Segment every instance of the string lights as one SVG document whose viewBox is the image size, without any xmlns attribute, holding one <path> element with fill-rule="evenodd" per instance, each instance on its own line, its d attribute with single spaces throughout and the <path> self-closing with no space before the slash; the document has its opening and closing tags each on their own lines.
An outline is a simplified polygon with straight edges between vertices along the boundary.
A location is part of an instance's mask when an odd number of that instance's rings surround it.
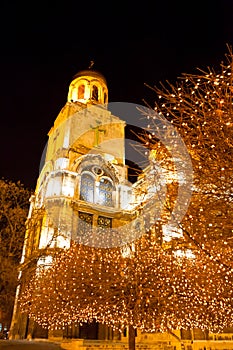
<svg viewBox="0 0 233 350">
<path fill-rule="evenodd" d="M 120 330 L 131 324 L 143 331 L 165 331 L 169 328 L 171 329 L 192 327 L 217 331 L 232 323 L 232 304 L 231 300 L 233 291 L 231 274 L 223 267 L 217 265 L 212 259 L 202 252 L 197 253 L 194 259 L 174 256 L 157 244 L 151 244 L 148 234 L 136 242 L 135 251 L 131 257 L 124 258 L 120 249 L 100 249 L 74 244 L 67 250 L 55 257 L 53 265 L 48 268 L 42 268 L 41 273 L 34 277 L 22 295 L 20 301 L 21 309 L 43 326 L 53 329 L 62 328 L 72 323 L 81 323 L 95 320 Z"/>
</svg>

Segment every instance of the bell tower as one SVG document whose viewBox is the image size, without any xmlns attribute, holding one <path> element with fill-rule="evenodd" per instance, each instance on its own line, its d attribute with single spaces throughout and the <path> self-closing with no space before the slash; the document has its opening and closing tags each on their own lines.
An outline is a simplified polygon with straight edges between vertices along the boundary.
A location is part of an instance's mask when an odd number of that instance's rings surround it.
<svg viewBox="0 0 233 350">
<path fill-rule="evenodd" d="M 102 247 L 117 243 L 113 241 L 111 229 L 115 229 L 131 221 L 135 215 L 134 211 L 130 211 L 132 191 L 131 185 L 128 181 L 127 168 L 125 164 L 125 121 L 114 115 L 108 109 L 108 89 L 105 77 L 100 73 L 91 69 L 79 71 L 73 78 L 69 86 L 67 101 L 56 118 L 53 125 L 48 133 L 48 140 L 34 194 L 31 199 L 30 208 L 26 225 L 26 232 L 22 256 L 19 286 L 16 293 L 15 304 L 10 333 L 11 338 L 44 337 L 48 336 L 45 331 L 20 308 L 20 295 L 31 275 L 50 265 L 55 251 L 69 248 L 72 241 L 79 243 Z M 102 325 L 95 325 L 95 332 L 97 339 L 106 339 L 110 333 L 108 329 Z M 98 232 L 106 230 L 106 236 L 95 234 L 95 242 L 87 234 L 93 227 Z M 74 332 L 74 336 L 80 338 L 84 332 L 83 328 L 78 327 Z"/>
<path fill-rule="evenodd" d="M 84 70 L 79 72 L 74 76 L 69 88 L 68 98 L 68 102 L 73 102 L 90 103 L 90 102 L 94 104 L 97 103 L 107 107 L 108 101 L 108 90 L 106 81 L 103 75 L 96 71 L 88 69 L 90 70 Z"/>
</svg>

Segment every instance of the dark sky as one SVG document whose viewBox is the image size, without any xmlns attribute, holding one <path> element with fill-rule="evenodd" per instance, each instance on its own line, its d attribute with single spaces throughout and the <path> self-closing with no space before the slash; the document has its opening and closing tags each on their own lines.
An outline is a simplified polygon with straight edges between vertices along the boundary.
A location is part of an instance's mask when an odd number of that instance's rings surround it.
<svg viewBox="0 0 233 350">
<path fill-rule="evenodd" d="M 172 82 L 184 72 L 191 73 L 196 72 L 196 68 L 217 67 L 227 51 L 227 44 L 233 45 L 233 0 L 171 1 L 140 1 L 138 5 L 134 2 L 107 2 L 67 1 L 27 2 L 6 0 L 1 2 L 0 21 L 1 48 L 0 63 L 1 84 L 0 99 L 1 112 L 0 175 L 14 181 L 19 180 L 27 186 L 34 189 L 39 172 L 39 165 L 42 152 L 47 141 L 47 134 L 60 110 L 66 102 L 68 87 L 75 73 L 88 67 L 91 60 L 95 61 L 94 68 L 100 71 L 107 78 L 110 102 L 129 102 L 143 105 L 143 98 L 151 103 L 153 99 L 151 92 L 144 84 L 158 85 L 160 81 L 168 80 Z"/>
</svg>

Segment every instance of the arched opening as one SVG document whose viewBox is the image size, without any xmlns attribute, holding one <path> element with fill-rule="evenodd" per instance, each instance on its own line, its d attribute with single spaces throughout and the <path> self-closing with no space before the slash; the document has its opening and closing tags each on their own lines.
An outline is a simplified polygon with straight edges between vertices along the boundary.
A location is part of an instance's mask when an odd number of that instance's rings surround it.
<svg viewBox="0 0 233 350">
<path fill-rule="evenodd" d="M 116 203 L 116 192 L 115 181 L 117 181 L 114 175 L 114 169 L 111 169 L 107 166 L 98 162 L 91 158 L 90 160 L 86 160 L 80 163 L 79 167 L 76 170 L 80 175 L 79 185 L 77 189 L 78 192 L 77 195 L 79 199 L 90 203 L 94 203 L 98 205 L 110 207 L 114 207 Z M 113 173 L 110 171 L 113 170 Z"/>
<path fill-rule="evenodd" d="M 107 93 L 105 91 L 104 96 L 104 104 L 107 103 Z"/>
<path fill-rule="evenodd" d="M 93 85 L 92 90 L 92 95 L 91 96 L 93 100 L 98 101 L 99 96 L 97 95 L 99 95 L 98 92 L 98 87 L 95 85 Z"/>
<path fill-rule="evenodd" d="M 94 191 L 95 181 L 92 175 L 87 173 L 83 173 L 81 177 L 80 190 L 80 199 L 85 201 L 93 203 L 94 201 Z"/>
<path fill-rule="evenodd" d="M 80 85 L 79 84 L 78 91 L 78 99 L 84 99 L 85 88 L 84 84 Z"/>
<path fill-rule="evenodd" d="M 100 180 L 99 184 L 98 203 L 98 204 L 106 206 L 113 206 L 113 200 L 112 196 L 114 189 L 112 182 L 107 178 L 106 177 L 102 177 Z"/>
</svg>

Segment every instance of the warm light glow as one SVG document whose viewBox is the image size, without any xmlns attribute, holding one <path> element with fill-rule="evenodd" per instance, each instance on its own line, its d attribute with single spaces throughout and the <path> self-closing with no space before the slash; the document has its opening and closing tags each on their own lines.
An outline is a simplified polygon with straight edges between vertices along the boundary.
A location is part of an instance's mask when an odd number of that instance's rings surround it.
<svg viewBox="0 0 233 350">
<path fill-rule="evenodd" d="M 166 242 L 168 242 L 175 238 L 181 238 L 183 237 L 183 233 L 181 228 L 169 225 L 164 225 L 162 226 L 163 236 L 163 240 Z"/>
<path fill-rule="evenodd" d="M 20 309 L 44 327 L 51 329 L 61 329 L 65 326 L 96 320 L 121 331 L 130 324 L 144 332 L 163 332 L 174 329 L 198 328 L 204 331 L 221 332 L 227 327 L 233 327 L 233 255 L 232 224 L 233 220 L 232 201 L 232 158 L 233 150 L 232 139 L 233 97 L 232 80 L 233 56 L 230 52 L 228 64 L 221 64 L 218 74 L 213 70 L 195 75 L 185 73 L 175 86 L 168 84 L 167 88 L 154 88 L 158 115 L 165 115 L 183 139 L 192 161 L 194 176 L 192 197 L 181 222 L 173 220 L 173 225 L 169 221 L 173 216 L 173 209 L 177 202 L 177 194 L 184 184 L 183 175 L 185 164 L 182 157 L 174 160 L 171 156 L 171 149 L 167 148 L 154 137 L 158 120 L 146 113 L 144 117 L 149 123 L 150 135 L 145 135 L 144 143 L 148 149 L 147 154 L 151 161 L 150 166 L 142 176 L 139 182 L 131 187 L 121 184 L 119 188 L 121 192 L 119 200 L 121 209 L 127 209 L 124 218 L 133 211 L 144 225 L 138 228 L 132 225 L 124 226 L 124 237 L 134 236 L 137 229 L 147 232 L 131 244 L 105 249 L 72 243 L 70 248 L 54 254 L 53 261 L 48 269 L 42 269 L 23 290 L 20 299 Z M 71 176 L 61 178 L 55 174 L 48 182 L 46 196 L 61 194 L 72 197 L 74 188 Z M 53 232 L 49 230 L 42 234 L 41 247 L 47 245 Z M 152 202 L 154 206 L 154 211 L 143 211 L 144 207 L 150 207 Z M 71 85 L 72 94 L 77 94 L 77 86 Z M 95 235 L 96 243 L 104 233 L 104 231 Z M 172 134 L 167 134 L 168 139 L 176 142 Z M 59 247 L 68 242 L 60 240 Z M 160 213 L 155 212 L 157 207 L 162 208 Z"/>
<path fill-rule="evenodd" d="M 175 251 L 174 250 L 174 255 L 178 258 L 183 258 L 185 257 L 189 259 L 194 259 L 195 257 L 195 255 L 192 250 L 188 249 L 183 250 L 179 249 Z"/>
</svg>

